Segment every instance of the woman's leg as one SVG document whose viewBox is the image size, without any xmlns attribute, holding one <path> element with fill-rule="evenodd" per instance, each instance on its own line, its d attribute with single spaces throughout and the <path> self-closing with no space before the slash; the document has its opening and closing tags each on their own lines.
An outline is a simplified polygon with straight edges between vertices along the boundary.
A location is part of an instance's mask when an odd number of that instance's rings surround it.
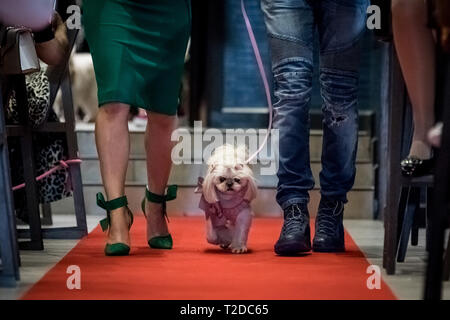
<svg viewBox="0 0 450 320">
<path fill-rule="evenodd" d="M 121 103 L 110 103 L 102 106 L 99 110 L 96 120 L 95 132 L 97 149 L 100 163 L 100 167 L 102 179 L 108 201 L 120 197 L 124 195 L 124 187 L 128 162 L 130 145 L 128 127 L 128 122 L 129 106 Z M 108 239 L 108 243 L 121 243 L 130 244 L 128 225 L 129 223 L 129 218 L 125 207 L 111 211 L 111 224 Z"/>
<path fill-rule="evenodd" d="M 146 130 L 145 143 L 147 158 L 148 186 L 149 190 L 153 193 L 163 195 L 165 191 L 168 181 L 172 164 L 171 155 L 171 151 L 174 144 L 171 140 L 171 135 L 177 124 L 177 117 L 160 114 L 152 112 L 147 112 L 148 122 Z M 157 236 L 163 236 L 169 233 L 166 221 L 161 211 L 161 204 L 146 201 L 147 225 L 147 239 Z"/>
<path fill-rule="evenodd" d="M 425 159 L 430 158 L 431 148 L 427 142 L 427 133 L 434 123 L 435 79 L 435 45 L 432 32 L 427 26 L 427 8 L 425 0 L 393 0 L 392 6 L 394 41 L 405 81 L 407 86 L 413 109 L 414 129 L 413 142 L 410 151 L 410 155 Z"/>
</svg>

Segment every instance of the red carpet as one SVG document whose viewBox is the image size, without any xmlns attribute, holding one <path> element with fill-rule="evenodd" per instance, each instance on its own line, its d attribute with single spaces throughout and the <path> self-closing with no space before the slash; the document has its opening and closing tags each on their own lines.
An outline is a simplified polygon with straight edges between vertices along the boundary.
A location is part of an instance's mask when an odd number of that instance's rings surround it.
<svg viewBox="0 0 450 320">
<path fill-rule="evenodd" d="M 170 226 L 174 239 L 174 249 L 170 251 L 153 250 L 148 247 L 145 240 L 145 222 L 142 216 L 138 216 L 132 229 L 133 246 L 130 257 L 107 257 L 103 256 L 104 236 L 98 227 L 84 239 L 24 295 L 23 299 L 233 299 L 395 299 L 394 294 L 383 281 L 380 289 L 369 290 L 366 285 L 367 278 L 366 269 L 369 264 L 350 236 L 346 234 L 347 252 L 338 254 L 314 253 L 305 256 L 293 257 L 279 257 L 273 254 L 273 245 L 279 234 L 281 219 L 255 219 L 249 238 L 250 254 L 234 255 L 206 243 L 203 218 L 172 218 Z M 67 275 L 66 270 L 69 265 L 78 265 L 81 270 L 81 290 L 68 290 L 66 286 Z"/>
</svg>

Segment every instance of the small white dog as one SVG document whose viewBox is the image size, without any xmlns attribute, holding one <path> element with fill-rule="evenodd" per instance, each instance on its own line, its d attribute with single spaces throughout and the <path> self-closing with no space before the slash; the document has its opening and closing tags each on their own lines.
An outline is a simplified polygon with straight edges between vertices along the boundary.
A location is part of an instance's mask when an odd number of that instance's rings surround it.
<svg viewBox="0 0 450 320">
<path fill-rule="evenodd" d="M 257 188 L 252 171 L 245 161 L 247 154 L 245 146 L 236 147 L 226 144 L 216 149 L 208 161 L 208 169 L 205 179 L 199 178 L 198 186 L 195 192 L 201 192 L 200 208 L 205 211 L 207 241 L 212 244 L 220 245 L 224 249 L 231 248 L 232 253 L 243 253 L 247 252 L 247 241 L 252 219 L 252 214 L 250 203 L 256 196 L 257 192 Z"/>
</svg>

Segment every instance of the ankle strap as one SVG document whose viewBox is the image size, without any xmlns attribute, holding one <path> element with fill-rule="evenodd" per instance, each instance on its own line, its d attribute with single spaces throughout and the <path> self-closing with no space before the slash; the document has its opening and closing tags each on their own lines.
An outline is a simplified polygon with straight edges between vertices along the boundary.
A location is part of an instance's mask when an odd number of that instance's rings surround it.
<svg viewBox="0 0 450 320">
<path fill-rule="evenodd" d="M 165 203 L 166 201 L 170 201 L 176 199 L 177 193 L 177 185 L 171 185 L 167 187 L 167 191 L 166 195 L 160 195 L 150 192 L 147 187 L 146 190 L 145 195 L 148 201 L 156 203 Z"/>
<path fill-rule="evenodd" d="M 169 219 L 167 213 L 166 202 L 169 201 L 176 199 L 177 193 L 177 185 L 171 185 L 167 187 L 167 191 L 166 195 L 161 195 L 155 194 L 149 191 L 147 187 L 146 188 L 145 195 L 146 199 L 150 202 L 157 203 L 161 203 L 162 205 L 162 213 L 165 217 L 169 223 Z M 143 200 L 142 205 L 142 209 L 145 215 L 145 200 Z"/>
<path fill-rule="evenodd" d="M 108 211 L 114 210 L 128 205 L 127 197 L 125 196 L 120 197 L 109 201 L 105 201 L 103 194 L 99 192 L 96 196 L 97 204 L 99 207 Z"/>
</svg>

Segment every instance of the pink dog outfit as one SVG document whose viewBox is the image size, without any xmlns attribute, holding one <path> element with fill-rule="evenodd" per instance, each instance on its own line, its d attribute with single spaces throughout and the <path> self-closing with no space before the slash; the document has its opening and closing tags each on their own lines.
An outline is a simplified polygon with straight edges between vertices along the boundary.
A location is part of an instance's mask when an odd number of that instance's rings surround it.
<svg viewBox="0 0 450 320">
<path fill-rule="evenodd" d="M 223 193 L 216 189 L 216 193 L 219 201 L 215 203 L 208 203 L 203 194 L 202 188 L 203 178 L 199 176 L 196 192 L 200 193 L 201 191 L 202 195 L 199 204 L 200 209 L 204 210 L 206 219 L 210 218 L 213 227 L 226 227 L 228 223 L 235 224 L 238 214 L 245 209 L 251 209 L 249 201 L 244 198 L 247 190 L 247 186 L 237 193 L 231 195 Z"/>
</svg>

